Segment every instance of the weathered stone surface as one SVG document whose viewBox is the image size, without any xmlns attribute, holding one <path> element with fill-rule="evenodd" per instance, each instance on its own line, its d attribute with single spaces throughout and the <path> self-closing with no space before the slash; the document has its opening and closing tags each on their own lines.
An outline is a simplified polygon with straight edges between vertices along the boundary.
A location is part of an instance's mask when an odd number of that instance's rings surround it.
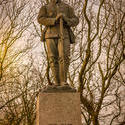
<svg viewBox="0 0 125 125">
<path fill-rule="evenodd" d="M 56 93 L 45 93 L 41 92 L 38 97 L 37 104 L 37 125 L 81 125 L 81 119 L 80 102 L 80 98 L 79 93 L 71 92 L 63 92 L 65 93 L 60 92 Z"/>
<path fill-rule="evenodd" d="M 67 92 L 76 92 L 76 89 L 71 87 L 67 84 L 68 85 L 59 86 L 53 85 L 49 85 L 41 91 L 44 92 L 49 93 L 53 93 L 64 92 L 62 93 Z"/>
</svg>

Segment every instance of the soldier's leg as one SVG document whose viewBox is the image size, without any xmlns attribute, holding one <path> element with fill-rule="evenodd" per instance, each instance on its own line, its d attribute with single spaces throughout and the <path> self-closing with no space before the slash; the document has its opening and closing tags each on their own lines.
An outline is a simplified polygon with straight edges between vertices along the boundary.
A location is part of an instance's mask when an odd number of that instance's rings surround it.
<svg viewBox="0 0 125 125">
<path fill-rule="evenodd" d="M 67 84 L 67 73 L 69 68 L 70 60 L 70 45 L 69 36 L 67 36 L 69 35 L 65 36 L 63 43 L 63 44 L 62 46 L 62 42 L 60 38 L 58 42 L 59 58 L 59 66 L 60 80 L 61 85 Z M 62 48 L 63 46 L 63 50 Z"/>
<path fill-rule="evenodd" d="M 54 79 L 55 83 L 53 84 L 57 85 L 60 85 L 59 73 L 59 69 L 58 58 L 59 58 L 58 51 L 58 40 L 56 39 L 46 39 L 47 48 L 48 52 L 48 56 L 50 65 Z"/>
</svg>

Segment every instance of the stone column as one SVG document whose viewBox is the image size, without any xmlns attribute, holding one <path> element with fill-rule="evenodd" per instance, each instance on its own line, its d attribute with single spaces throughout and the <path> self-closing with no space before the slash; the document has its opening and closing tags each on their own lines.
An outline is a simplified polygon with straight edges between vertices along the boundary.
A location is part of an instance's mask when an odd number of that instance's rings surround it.
<svg viewBox="0 0 125 125">
<path fill-rule="evenodd" d="M 56 91 L 56 92 L 51 91 L 49 92 L 40 92 L 38 97 L 37 104 L 37 125 L 81 125 L 81 117 L 80 100 L 80 94 L 76 92 L 74 92 L 68 91 L 70 92 L 62 91 Z"/>
</svg>

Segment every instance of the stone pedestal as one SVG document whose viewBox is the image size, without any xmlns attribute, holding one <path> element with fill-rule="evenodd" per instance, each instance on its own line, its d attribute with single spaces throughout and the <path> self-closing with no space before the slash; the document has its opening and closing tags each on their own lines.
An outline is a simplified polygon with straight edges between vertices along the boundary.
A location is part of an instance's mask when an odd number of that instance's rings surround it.
<svg viewBox="0 0 125 125">
<path fill-rule="evenodd" d="M 79 93 L 75 92 L 52 92 L 50 93 L 40 92 L 38 97 L 37 104 L 37 125 L 81 125 L 81 118 L 80 101 L 80 97 Z"/>
</svg>

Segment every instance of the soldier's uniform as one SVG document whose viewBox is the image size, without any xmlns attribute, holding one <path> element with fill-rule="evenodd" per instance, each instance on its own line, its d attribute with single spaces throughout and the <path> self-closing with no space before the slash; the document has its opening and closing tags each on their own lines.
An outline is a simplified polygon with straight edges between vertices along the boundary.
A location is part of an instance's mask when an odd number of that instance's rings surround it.
<svg viewBox="0 0 125 125">
<path fill-rule="evenodd" d="M 69 64 L 70 48 L 70 44 L 75 42 L 73 41 L 75 41 L 73 32 L 71 31 L 70 27 L 75 26 L 79 23 L 79 19 L 75 16 L 73 9 L 71 7 L 60 0 L 56 0 L 58 1 L 54 4 L 51 2 L 47 5 L 42 6 L 39 12 L 38 18 L 38 22 L 43 25 L 45 26 L 45 30 L 42 34 L 43 40 L 45 39 L 47 46 L 49 60 L 51 69 L 55 79 L 55 85 L 65 84 L 67 80 L 67 75 Z M 60 28 L 59 21 L 56 22 L 56 18 L 59 13 L 65 14 L 66 20 L 64 20 L 63 29 L 63 37 L 64 35 L 63 45 L 60 43 L 62 42 L 60 38 Z M 64 50 L 64 53 L 62 53 L 62 50 Z"/>
</svg>

